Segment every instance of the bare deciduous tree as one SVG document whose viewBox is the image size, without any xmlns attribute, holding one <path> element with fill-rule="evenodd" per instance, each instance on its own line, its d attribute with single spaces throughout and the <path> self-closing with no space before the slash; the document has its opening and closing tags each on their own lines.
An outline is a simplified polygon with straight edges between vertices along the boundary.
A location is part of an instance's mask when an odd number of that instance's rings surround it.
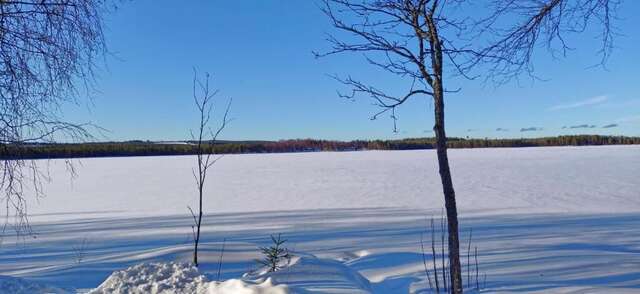
<svg viewBox="0 0 640 294">
<path fill-rule="evenodd" d="M 18 151 L 33 143 L 67 140 L 76 141 L 91 138 L 91 133 L 86 129 L 91 125 L 68 122 L 63 119 L 61 109 L 65 103 L 78 103 L 82 93 L 89 93 L 94 86 L 96 63 L 106 52 L 103 30 L 103 15 L 106 9 L 104 0 L 52 0 L 48 1 L 34 0 L 1 0 L 0 5 L 0 148 L 16 150 L 10 158 L 3 158 L 1 163 L 2 175 L 0 180 L 1 198 L 5 205 L 6 219 L 4 229 L 8 225 L 10 214 L 16 218 L 12 223 L 17 232 L 30 231 L 27 216 L 26 194 L 32 192 L 34 197 L 42 196 L 41 182 L 48 179 L 48 175 L 36 162 L 25 160 Z"/>
<path fill-rule="evenodd" d="M 445 0 L 323 0 L 322 9 L 333 25 L 344 37 L 329 36 L 328 41 L 333 48 L 323 53 L 315 53 L 316 57 L 345 53 L 361 53 L 371 65 L 387 72 L 407 79 L 407 90 L 399 94 L 391 94 L 373 86 L 350 77 L 334 79 L 352 88 L 351 93 L 339 95 L 351 99 L 360 94 L 369 96 L 380 109 L 371 119 L 390 112 L 396 130 L 396 108 L 412 98 L 423 96 L 434 100 L 434 125 L 439 171 L 443 189 L 448 226 L 449 269 L 450 287 L 452 293 L 462 293 L 463 289 L 459 242 L 458 216 L 455 195 L 447 153 L 447 137 L 445 131 L 444 97 L 449 91 L 444 85 L 444 78 L 446 73 L 471 79 L 475 78 L 472 71 L 478 69 L 484 70 L 480 75 L 501 82 L 505 82 L 521 74 L 533 72 L 532 58 L 538 44 L 544 44 L 554 54 L 558 44 L 563 55 L 569 47 L 564 34 L 584 32 L 593 21 L 601 25 L 602 57 L 603 63 L 611 51 L 612 37 L 610 22 L 618 2 L 613 0 L 489 0 L 485 1 Z"/>
<path fill-rule="evenodd" d="M 220 124 L 214 132 L 209 126 L 214 105 L 213 99 L 218 92 L 218 90 L 211 91 L 209 87 L 210 74 L 206 73 L 204 81 L 199 80 L 196 72 L 194 70 L 193 89 L 193 98 L 199 114 L 199 124 L 195 134 L 191 132 L 192 138 L 196 145 L 196 154 L 197 166 L 193 171 L 193 175 L 195 179 L 198 192 L 198 213 L 196 214 L 191 207 L 188 207 L 195 223 L 192 227 L 194 246 L 193 263 L 198 267 L 198 250 L 201 234 L 201 228 L 203 213 L 203 194 L 207 176 L 210 167 L 214 165 L 221 157 L 212 157 L 214 150 L 214 146 L 220 133 L 222 132 L 229 122 L 228 116 L 232 100 L 233 99 L 229 99 Z"/>
</svg>

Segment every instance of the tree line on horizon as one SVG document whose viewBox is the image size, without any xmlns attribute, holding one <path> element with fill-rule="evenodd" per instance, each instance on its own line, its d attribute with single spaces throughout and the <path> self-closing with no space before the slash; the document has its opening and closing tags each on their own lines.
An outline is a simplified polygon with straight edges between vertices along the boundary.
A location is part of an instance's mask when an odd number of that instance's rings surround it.
<svg viewBox="0 0 640 294">
<path fill-rule="evenodd" d="M 96 157 L 147 156 L 178 155 L 192 155 L 197 154 L 197 145 L 189 142 L 162 143 L 137 140 L 136 141 L 114 142 L 86 143 L 51 144 L 47 143 L 24 145 L 2 144 L 0 150 L 0 159 L 42 159 Z M 207 143 L 203 147 L 205 153 L 226 154 L 307 152 L 330 151 L 392 150 L 409 150 L 432 149 L 436 148 L 435 138 L 406 138 L 389 140 L 364 140 L 342 141 L 310 139 L 296 139 L 273 141 L 219 141 L 214 144 Z M 553 137 L 502 139 L 480 139 L 448 138 L 448 148 L 485 148 L 518 147 L 571 146 L 610 145 L 623 145 L 640 144 L 640 137 L 591 135 L 567 135 Z"/>
</svg>

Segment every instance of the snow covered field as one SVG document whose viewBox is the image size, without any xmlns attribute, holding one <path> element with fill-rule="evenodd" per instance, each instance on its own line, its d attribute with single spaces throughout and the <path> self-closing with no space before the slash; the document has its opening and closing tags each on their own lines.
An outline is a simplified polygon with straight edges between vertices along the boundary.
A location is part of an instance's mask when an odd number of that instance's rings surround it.
<svg viewBox="0 0 640 294">
<path fill-rule="evenodd" d="M 269 245 L 269 234 L 282 233 L 297 258 L 292 266 L 263 283 L 286 284 L 290 292 L 395 293 L 419 292 L 428 290 L 420 243 L 422 235 L 429 242 L 428 217 L 439 218 L 443 204 L 434 150 L 424 151 L 373 151 L 365 152 L 227 155 L 216 164 L 206 190 L 203 248 L 200 272 L 215 282 L 223 239 L 225 247 L 221 273 L 222 279 L 239 278 L 256 267 L 259 246 Z M 466 247 L 469 229 L 473 227 L 473 247 L 478 246 L 480 270 L 484 292 L 504 292 L 631 293 L 640 291 L 640 146 L 604 146 L 600 147 L 565 147 L 450 150 L 450 157 L 460 212 L 462 242 Z M 79 177 L 71 181 L 61 161 L 48 162 L 54 181 L 45 188 L 48 196 L 30 204 L 31 221 L 37 236 L 20 242 L 5 236 L 0 247 L 0 276 L 13 276 L 49 284 L 66 290 L 95 288 L 113 272 L 143 262 L 191 260 L 191 221 L 187 206 L 196 204 L 194 180 L 190 171 L 196 160 L 191 156 L 81 159 L 76 166 Z"/>
</svg>

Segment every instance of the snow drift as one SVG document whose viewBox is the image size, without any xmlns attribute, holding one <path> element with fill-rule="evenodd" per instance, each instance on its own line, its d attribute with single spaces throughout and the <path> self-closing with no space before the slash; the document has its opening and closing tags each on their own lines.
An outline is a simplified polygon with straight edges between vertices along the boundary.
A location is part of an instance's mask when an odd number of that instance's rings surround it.
<svg viewBox="0 0 640 294">
<path fill-rule="evenodd" d="M 124 270 L 116 271 L 97 288 L 88 293 L 93 294 L 166 294 L 188 293 L 209 294 L 289 294 L 288 288 L 283 285 L 273 285 L 270 279 L 262 281 L 245 281 L 233 279 L 222 282 L 210 282 L 205 275 L 200 274 L 197 268 L 189 263 L 182 263 L 169 262 L 165 263 L 145 263 L 132 266 Z"/>
</svg>

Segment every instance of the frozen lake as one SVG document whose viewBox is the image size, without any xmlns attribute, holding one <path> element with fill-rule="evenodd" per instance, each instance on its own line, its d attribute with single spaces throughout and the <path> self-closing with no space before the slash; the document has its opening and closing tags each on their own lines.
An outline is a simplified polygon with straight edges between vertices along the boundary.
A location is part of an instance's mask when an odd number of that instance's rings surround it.
<svg viewBox="0 0 640 294">
<path fill-rule="evenodd" d="M 267 244 L 269 234 L 280 233 L 287 237 L 293 250 L 325 259 L 338 260 L 371 282 L 369 292 L 382 293 L 418 292 L 426 288 L 420 243 L 421 235 L 426 233 L 427 217 L 439 217 L 443 203 L 434 150 L 418 151 L 386 151 L 227 155 L 214 166 L 206 187 L 205 204 L 205 268 L 217 266 L 218 254 L 223 237 L 227 243 L 223 274 L 224 278 L 237 278 L 253 266 L 258 247 Z M 565 147 L 450 150 L 450 157 L 461 220 L 463 244 L 469 228 L 473 228 L 473 245 L 478 247 L 481 271 L 486 275 L 486 292 L 565 292 L 640 291 L 640 146 L 604 146 L 600 147 Z M 189 259 L 190 216 L 186 206 L 196 204 L 196 192 L 191 169 L 196 162 L 193 156 L 82 159 L 75 163 L 79 177 L 70 180 L 61 161 L 48 162 L 54 181 L 45 187 L 48 196 L 28 205 L 37 237 L 18 244 L 5 240 L 0 249 L 0 275 L 24 276 L 67 287 L 84 288 L 96 287 L 112 271 L 141 261 Z M 89 240 L 85 261 L 74 262 L 73 246 L 83 239 Z M 296 281 L 287 281 L 295 289 Z"/>
<path fill-rule="evenodd" d="M 216 164 L 207 183 L 205 209 L 209 213 L 372 207 L 402 207 L 441 210 L 443 201 L 434 150 L 415 151 L 321 152 L 315 153 L 261 154 L 227 155 Z M 463 214 L 547 213 L 555 212 L 582 213 L 631 212 L 640 211 L 640 146 L 604 146 L 590 147 L 507 148 L 501 149 L 450 149 L 450 158 L 459 207 Z M 83 212 L 115 213 L 138 216 L 184 214 L 187 206 L 195 203 L 196 192 L 192 172 L 196 157 L 186 156 L 168 157 L 137 157 L 82 159 L 75 163 L 79 177 L 71 181 L 60 161 L 52 161 L 49 167 L 55 181 L 45 189 L 49 196 L 29 206 L 31 214 L 52 213 L 70 213 L 74 217 Z"/>
</svg>

